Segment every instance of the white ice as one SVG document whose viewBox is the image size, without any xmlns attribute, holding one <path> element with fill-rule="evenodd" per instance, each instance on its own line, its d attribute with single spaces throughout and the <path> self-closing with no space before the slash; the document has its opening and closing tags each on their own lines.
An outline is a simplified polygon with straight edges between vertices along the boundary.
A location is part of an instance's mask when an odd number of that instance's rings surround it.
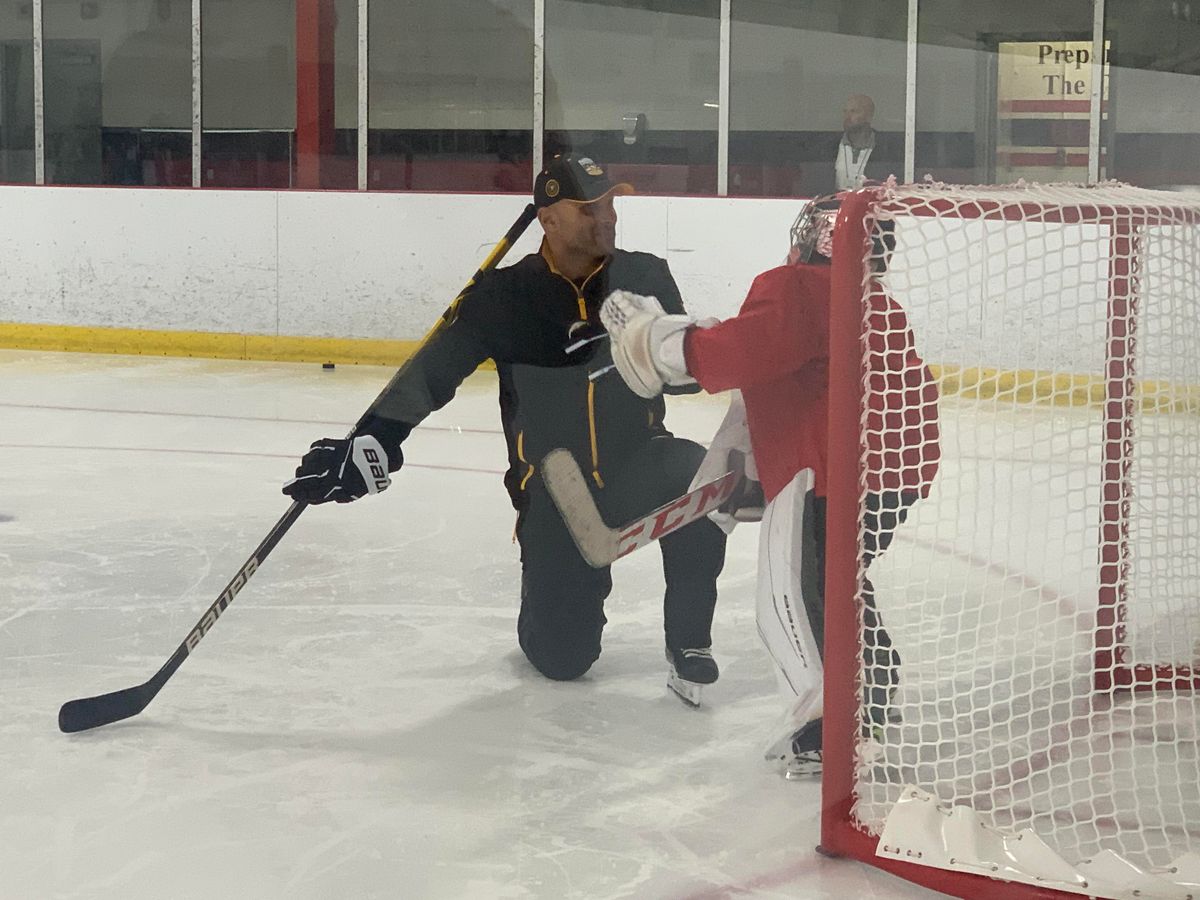
<svg viewBox="0 0 1200 900">
<path fill-rule="evenodd" d="M 713 643 L 724 673 L 696 712 L 664 690 L 659 554 L 645 549 L 616 567 L 603 655 L 589 674 L 575 683 L 552 683 L 535 672 L 516 647 L 519 566 L 513 515 L 499 477 L 505 461 L 492 373 L 479 373 L 406 444 L 407 462 L 388 493 L 352 505 L 309 508 L 185 664 L 142 715 L 70 737 L 56 729 L 62 702 L 137 684 L 154 674 L 288 505 L 278 489 L 312 439 L 342 435 L 390 376 L 383 368 L 172 360 L 1 351 L 0 367 L 0 896 L 3 900 L 186 898 L 671 898 L 915 898 L 935 895 L 866 866 L 818 856 L 819 786 L 783 781 L 759 755 L 781 714 L 753 618 L 755 526 L 740 527 L 730 543 Z M 681 435 L 707 440 L 724 410 L 720 399 L 674 400 L 668 420 Z"/>
</svg>

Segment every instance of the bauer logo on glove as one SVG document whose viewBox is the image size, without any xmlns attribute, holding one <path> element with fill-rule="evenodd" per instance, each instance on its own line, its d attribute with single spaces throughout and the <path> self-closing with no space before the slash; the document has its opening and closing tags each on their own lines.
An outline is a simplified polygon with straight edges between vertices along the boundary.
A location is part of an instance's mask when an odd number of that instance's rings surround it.
<svg viewBox="0 0 1200 900">
<path fill-rule="evenodd" d="M 374 446 L 364 446 L 365 442 L 354 442 L 353 459 L 355 465 L 363 477 L 369 493 L 377 493 L 387 488 L 392 483 L 387 471 L 386 463 L 380 460 L 387 459 L 377 441 Z"/>
<path fill-rule="evenodd" d="M 376 494 L 386 489 L 391 483 L 389 472 L 398 471 L 404 458 L 397 446 L 394 458 L 386 452 L 376 437 L 368 434 L 346 439 L 325 439 L 314 442 L 296 470 L 295 477 L 284 485 L 283 492 L 295 500 L 310 504 L 318 504 L 333 501 L 341 503 L 350 502 L 368 494 Z"/>
</svg>

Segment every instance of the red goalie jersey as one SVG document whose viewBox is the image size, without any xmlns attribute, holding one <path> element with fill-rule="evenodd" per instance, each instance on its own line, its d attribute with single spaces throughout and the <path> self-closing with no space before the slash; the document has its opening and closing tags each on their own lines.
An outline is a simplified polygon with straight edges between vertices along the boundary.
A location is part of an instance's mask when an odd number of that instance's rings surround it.
<svg viewBox="0 0 1200 900">
<path fill-rule="evenodd" d="M 757 276 L 737 316 L 709 328 L 690 328 L 685 340 L 687 370 L 708 393 L 737 388 L 743 392 L 754 457 L 768 502 L 805 467 L 814 471 L 816 493 L 824 497 L 827 466 L 827 435 L 830 268 L 827 264 L 784 265 Z M 905 312 L 878 281 L 873 281 L 869 301 L 869 405 L 866 424 L 868 490 L 873 491 L 913 491 L 926 496 L 940 459 L 936 385 L 927 366 L 918 355 Z"/>
</svg>

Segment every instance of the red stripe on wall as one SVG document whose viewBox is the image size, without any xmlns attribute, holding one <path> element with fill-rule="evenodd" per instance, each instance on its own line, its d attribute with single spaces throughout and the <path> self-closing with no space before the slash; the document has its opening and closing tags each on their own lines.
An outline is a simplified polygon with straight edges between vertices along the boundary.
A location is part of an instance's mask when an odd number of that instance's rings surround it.
<svg viewBox="0 0 1200 900">
<path fill-rule="evenodd" d="M 1076 113 L 1090 113 L 1090 100 L 1075 100 L 1049 99 L 1047 100 L 1021 100 L 1003 101 L 1000 105 L 1000 112 L 1023 113 L 1035 112 Z M 1108 105 L 1107 101 L 1103 101 L 1101 105 L 1102 112 L 1107 111 Z"/>
<path fill-rule="evenodd" d="M 323 159 L 332 156 L 334 141 L 334 32 L 335 24 L 333 0 L 296 0 L 296 186 L 300 188 L 318 188 L 322 187 L 321 168 Z"/>
</svg>

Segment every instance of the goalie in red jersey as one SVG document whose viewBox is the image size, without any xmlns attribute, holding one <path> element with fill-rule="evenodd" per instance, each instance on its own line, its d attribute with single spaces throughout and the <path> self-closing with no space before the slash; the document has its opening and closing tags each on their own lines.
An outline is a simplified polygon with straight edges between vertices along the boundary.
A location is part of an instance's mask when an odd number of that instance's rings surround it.
<svg viewBox="0 0 1200 900">
<path fill-rule="evenodd" d="M 644 397 L 656 396 L 663 388 L 696 382 L 708 392 L 735 390 L 730 410 L 717 434 L 695 483 L 727 471 L 732 461 L 744 458 L 749 484 L 761 483 L 762 514 L 756 620 L 788 704 L 787 719 L 766 755 L 786 762 L 789 776 L 820 772 L 827 448 L 830 279 L 833 231 L 840 200 L 831 196 L 807 203 L 793 226 L 787 263 L 757 276 L 737 316 L 714 324 L 664 312 L 654 298 L 616 291 L 607 299 L 600 316 L 611 336 L 614 362 L 630 389 Z M 882 282 L 896 240 L 891 221 L 872 224 L 872 274 L 868 284 L 868 373 L 871 383 L 865 427 L 867 490 L 862 526 L 864 567 L 884 551 L 912 506 L 929 492 L 940 459 L 936 383 L 916 348 L 905 313 Z M 898 681 L 899 657 L 876 609 L 871 582 L 864 578 L 864 700 L 870 720 L 882 725 Z M 733 521 L 756 517 L 745 509 L 716 519 L 729 531 Z"/>
</svg>

